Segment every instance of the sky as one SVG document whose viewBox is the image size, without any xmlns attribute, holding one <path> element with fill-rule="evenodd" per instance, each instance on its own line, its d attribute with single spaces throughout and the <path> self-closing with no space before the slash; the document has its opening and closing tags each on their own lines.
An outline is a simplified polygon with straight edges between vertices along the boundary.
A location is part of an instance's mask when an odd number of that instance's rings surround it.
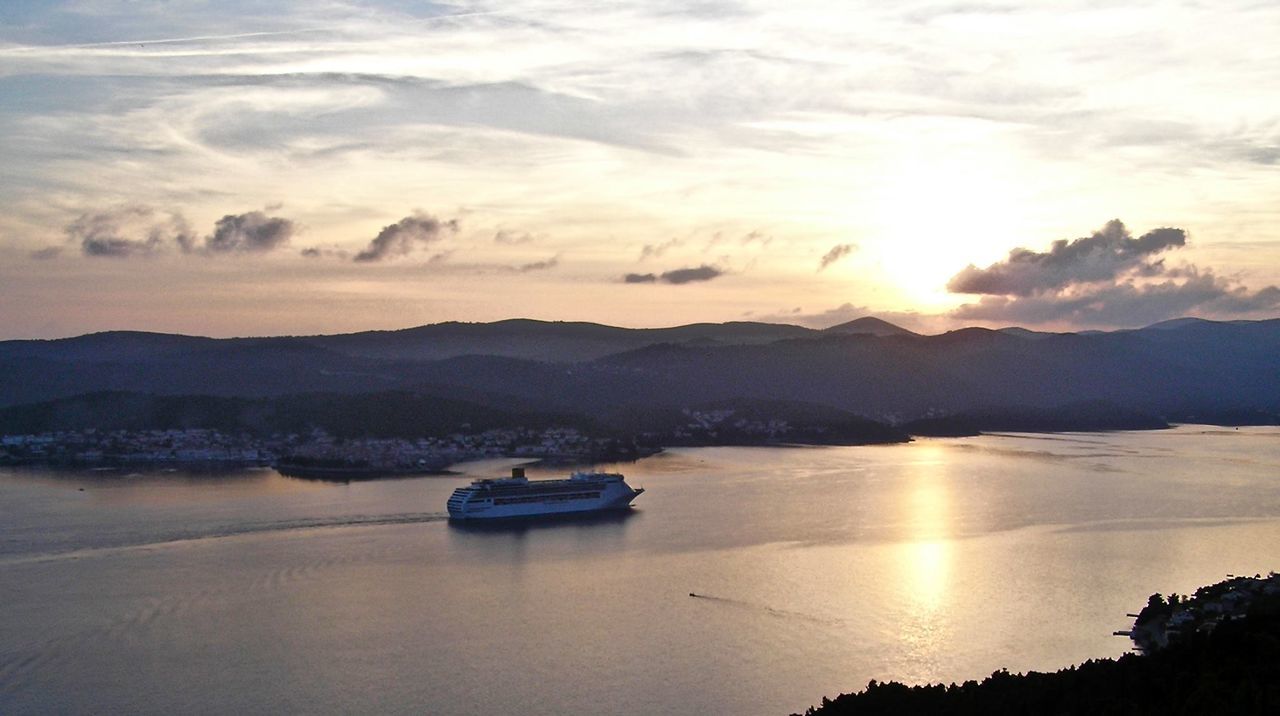
<svg viewBox="0 0 1280 716">
<path fill-rule="evenodd" d="M 352 2 L 341 0 L 6 0 L 0 4 L 0 338 L 51 338 L 119 328 L 217 336 L 331 333 L 522 317 L 643 327 L 746 319 L 823 327 L 870 314 L 928 333 L 969 325 L 1067 330 L 1135 327 L 1187 314 L 1220 320 L 1280 317 L 1280 5 L 1264 2 L 762 2 L 703 0 L 628 2 Z"/>
</svg>

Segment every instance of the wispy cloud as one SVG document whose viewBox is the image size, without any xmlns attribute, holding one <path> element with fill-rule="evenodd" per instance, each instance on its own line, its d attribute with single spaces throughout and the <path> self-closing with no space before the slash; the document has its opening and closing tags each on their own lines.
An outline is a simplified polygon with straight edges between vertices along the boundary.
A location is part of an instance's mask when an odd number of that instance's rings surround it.
<svg viewBox="0 0 1280 716">
<path fill-rule="evenodd" d="M 530 233 L 501 229 L 496 232 L 493 238 L 494 243 L 506 245 L 520 245 L 533 242 L 536 238 Z"/>
<path fill-rule="evenodd" d="M 677 247 L 683 243 L 683 239 L 676 237 L 663 242 L 658 243 L 646 244 L 642 247 L 639 257 L 639 261 L 644 261 L 648 259 L 660 257 L 673 248 Z"/>
<path fill-rule="evenodd" d="M 293 30 L 206 35 L 199 35 L 184 37 L 148 38 L 101 42 L 52 45 L 47 44 L 0 48 L 0 56 L 9 55 L 33 55 L 54 53 L 59 51 L 100 48 L 131 48 L 152 45 L 200 43 L 217 40 L 232 40 L 293 35 L 326 31 L 326 28 L 304 28 Z"/>
<path fill-rule="evenodd" d="M 839 244 L 833 247 L 821 257 L 818 270 L 820 272 L 824 270 L 832 264 L 856 250 L 855 244 L 844 243 L 846 244 Z"/>
<path fill-rule="evenodd" d="M 63 248 L 56 246 L 51 246 L 29 252 L 30 257 L 37 260 L 48 260 L 56 258 L 62 254 Z"/>
<path fill-rule="evenodd" d="M 305 258 L 311 259 L 326 258 L 335 258 L 345 260 L 351 258 L 351 252 L 334 246 L 312 246 L 300 250 L 299 255 Z"/>
<path fill-rule="evenodd" d="M 1140 3 L 925 0 L 897 5 L 662 0 L 592 6 L 534 0 L 460 7 L 398 0 L 351 2 L 183 3 L 80 0 L 16 5 L 19 21 L 0 24 L 0 249 L 48 279 L 50 296 L 66 290 L 72 254 L 108 258 L 185 255 L 184 269 L 232 278 L 201 258 L 275 256 L 297 260 L 299 276 L 372 286 L 368 264 L 415 258 L 376 272 L 433 310 L 476 313 L 416 317 L 465 319 L 512 310 L 497 288 L 508 272 L 558 251 L 595 275 L 674 285 L 660 267 L 749 271 L 754 280 L 723 282 L 697 272 L 659 310 L 672 322 L 773 305 L 911 305 L 968 263 L 976 265 L 954 281 L 974 305 L 1073 296 L 1130 282 L 1139 294 L 1162 282 L 1188 283 L 1160 261 L 1192 254 L 1229 294 L 1246 282 L 1275 283 L 1280 251 L 1280 126 L 1273 116 L 1280 69 L 1256 56 L 1280 32 L 1280 8 L 1251 0 L 1170 4 L 1154 14 Z M 1134 216 L 1182 216 L 1205 242 L 1134 255 L 1126 243 L 1029 247 L 1027 255 L 1003 256 L 1019 237 L 1071 225 L 1081 208 L 1123 203 Z M 535 306 L 545 315 L 630 316 L 617 291 L 595 285 L 542 293 Z M 218 230 L 213 221 L 271 201 L 283 201 L 292 230 L 277 244 L 247 228 Z M 55 248 L 66 219 L 98 206 L 163 206 L 151 216 L 90 217 Z M 379 242 L 378 229 L 426 200 L 437 210 L 435 233 L 396 226 Z M 865 255 L 856 282 L 813 281 L 814 272 L 848 268 Z M 1260 242 L 1257 255 L 1222 251 L 1226 240 Z M 1094 262 L 1058 268 L 1070 249 L 1095 255 Z M 98 274 L 124 276 L 136 267 L 102 260 Z M 478 244 L 485 244 L 484 265 L 455 260 Z M 354 311 L 334 290 L 321 310 Z M 448 295 L 477 295 L 475 302 L 435 300 L 449 276 Z M 422 264 L 434 258 L 436 283 L 420 282 Z M 171 213 L 192 218 L 194 230 L 168 224 Z M 714 302 L 697 300 L 700 286 L 724 293 Z M 837 242 L 858 244 L 858 252 L 829 255 Z M 538 279 L 571 281 L 569 271 L 547 271 Z M 244 298 L 243 316 L 266 309 Z M 468 231 L 443 226 L 458 216 Z"/>
<path fill-rule="evenodd" d="M 555 268 L 560 263 L 560 256 L 558 255 L 543 260 L 531 262 L 519 265 L 516 269 L 519 273 L 526 273 L 534 271 L 540 271 Z"/>
</svg>

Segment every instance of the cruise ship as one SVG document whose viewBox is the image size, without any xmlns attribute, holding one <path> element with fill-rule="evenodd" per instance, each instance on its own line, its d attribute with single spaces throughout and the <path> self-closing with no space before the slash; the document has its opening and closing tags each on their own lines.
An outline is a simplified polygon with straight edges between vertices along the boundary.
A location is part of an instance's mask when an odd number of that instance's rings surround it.
<svg viewBox="0 0 1280 716">
<path fill-rule="evenodd" d="M 644 489 L 632 489 L 625 482 L 623 474 L 579 471 L 564 479 L 530 481 L 525 476 L 523 468 L 516 467 L 509 478 L 474 480 L 470 486 L 456 489 L 447 502 L 450 519 L 461 520 L 527 517 L 626 509 Z"/>
</svg>

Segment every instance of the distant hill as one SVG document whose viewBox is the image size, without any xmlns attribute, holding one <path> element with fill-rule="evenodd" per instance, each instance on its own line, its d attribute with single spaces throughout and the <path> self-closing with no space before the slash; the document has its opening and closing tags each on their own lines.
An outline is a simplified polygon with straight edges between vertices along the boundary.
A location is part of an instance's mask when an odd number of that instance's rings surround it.
<svg viewBox="0 0 1280 716">
<path fill-rule="evenodd" d="M 999 332 L 1018 337 L 1035 340 L 1054 335 L 1060 335 L 1055 333 L 1034 331 L 1025 328 L 1017 327 L 998 328 Z"/>
<path fill-rule="evenodd" d="M 874 317 L 863 317 L 854 320 L 824 329 L 822 333 L 831 334 L 865 334 L 879 336 L 889 336 L 918 335 L 912 332 L 888 322 Z"/>
<path fill-rule="evenodd" d="M 658 343 L 717 345 L 740 345 L 764 343 L 816 334 L 814 330 L 796 326 L 753 322 L 707 323 L 655 329 L 629 329 L 582 322 L 553 322 L 515 319 L 490 323 L 443 323 L 395 331 L 378 331 L 332 336 L 312 336 L 297 339 L 347 356 L 399 360 L 438 360 L 467 355 L 486 355 L 554 362 L 579 362 Z"/>
<path fill-rule="evenodd" d="M 507 321 L 491 324 L 441 324 L 402 331 L 307 337 L 216 339 L 121 332 L 50 341 L 0 341 L 0 406 L 40 402 L 103 391 L 254 399 L 303 394 L 425 393 L 507 411 L 552 411 L 596 417 L 652 408 L 677 408 L 732 400 L 783 401 L 820 406 L 885 422 L 902 423 L 931 416 L 959 416 L 1001 405 L 1024 411 L 1054 411 L 1061 406 L 1103 401 L 1122 411 L 1170 421 L 1240 417 L 1259 422 L 1280 414 L 1280 320 L 1236 322 L 1186 321 L 1146 329 L 1087 334 L 968 328 L 936 335 L 917 335 L 870 318 L 825 330 L 757 323 L 700 324 L 662 329 L 625 329 L 594 324 Z"/>
</svg>

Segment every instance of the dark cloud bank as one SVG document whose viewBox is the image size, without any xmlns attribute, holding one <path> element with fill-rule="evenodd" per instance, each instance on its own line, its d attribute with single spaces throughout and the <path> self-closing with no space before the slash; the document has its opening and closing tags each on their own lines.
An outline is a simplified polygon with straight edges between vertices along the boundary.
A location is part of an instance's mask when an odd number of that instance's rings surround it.
<svg viewBox="0 0 1280 716">
<path fill-rule="evenodd" d="M 108 210 L 83 214 L 63 228 L 68 240 L 79 245 L 82 253 L 87 256 L 98 257 L 124 258 L 154 255 L 173 243 L 184 248 L 196 244 L 197 238 L 181 215 L 174 213 L 163 213 L 146 206 L 130 205 Z"/>
<path fill-rule="evenodd" d="M 292 220 L 258 211 L 225 215 L 215 223 L 213 232 L 202 237 L 193 231 L 181 213 L 163 211 L 140 205 L 129 205 L 108 210 L 83 214 L 63 228 L 69 242 L 77 246 L 82 254 L 91 257 L 127 258 L 153 256 L 175 248 L 185 254 L 207 256 L 268 253 L 287 246 L 300 227 Z M 302 249 L 300 255 L 309 258 L 352 258 L 357 262 L 373 262 L 408 254 L 419 247 L 434 243 L 460 230 L 457 220 L 443 220 L 419 211 L 381 229 L 365 248 L 353 256 L 338 247 L 314 247 Z M 51 259 L 61 254 L 61 247 L 54 246 L 32 252 L 32 258 Z M 554 259 L 529 265 L 525 271 L 554 267 Z"/>
<path fill-rule="evenodd" d="M 723 275 L 724 271 L 713 266 L 705 264 L 697 267 L 676 269 L 659 274 L 649 273 L 642 274 L 636 273 L 628 273 L 623 278 L 623 283 L 664 283 L 678 285 L 696 282 L 708 281 Z"/>
<path fill-rule="evenodd" d="M 214 232 L 200 239 L 180 213 L 160 211 L 146 206 L 131 205 L 108 210 L 82 214 L 63 229 L 71 243 L 78 245 L 84 255 L 94 257 L 124 258 L 152 256 L 173 247 L 187 253 L 209 256 L 223 254 L 264 253 L 285 245 L 297 231 L 297 225 L 289 219 L 269 216 L 260 210 L 236 215 L 226 215 L 215 223 Z M 51 247 L 32 254 L 42 258 L 52 258 L 58 254 L 58 247 Z"/>
<path fill-rule="evenodd" d="M 276 217 L 271 217 L 260 211 L 254 211 L 243 214 L 225 216 L 216 222 L 214 233 L 205 238 L 203 250 L 213 254 L 238 253 L 264 253 L 285 245 L 296 231 L 295 223 L 287 219 Z"/>
<path fill-rule="evenodd" d="M 1055 241 L 1047 252 L 1038 252 L 1023 248 L 1012 249 L 1006 259 L 981 269 L 970 264 L 951 279 L 946 287 L 952 292 L 980 295 L 979 301 L 958 307 L 951 316 L 963 320 L 1008 321 L 1033 324 L 1065 321 L 1083 325 L 1139 325 L 1194 313 L 1235 316 L 1280 308 L 1280 289 L 1273 285 L 1254 292 L 1232 280 L 1215 275 L 1211 269 L 1187 265 L 1171 268 L 1160 255 L 1187 245 L 1186 231 L 1176 228 L 1159 228 L 1135 238 L 1119 220 L 1113 220 L 1089 237 Z"/>
</svg>

